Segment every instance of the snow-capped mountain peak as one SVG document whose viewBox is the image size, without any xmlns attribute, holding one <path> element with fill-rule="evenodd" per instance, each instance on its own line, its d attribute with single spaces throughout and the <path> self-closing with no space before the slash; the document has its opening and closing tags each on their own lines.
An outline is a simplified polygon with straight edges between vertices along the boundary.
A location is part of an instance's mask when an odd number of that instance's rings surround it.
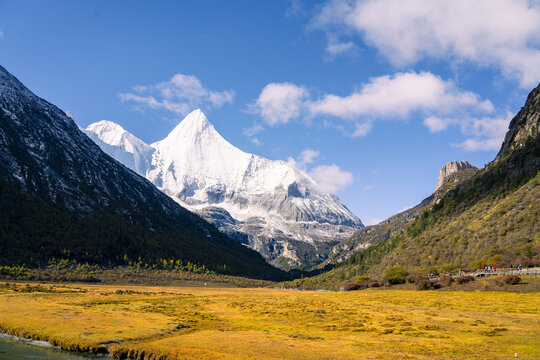
<svg viewBox="0 0 540 360">
<path fill-rule="evenodd" d="M 148 146 L 125 130 L 108 122 L 102 122 L 88 126 L 87 131 L 92 138 L 98 138 L 97 142 L 106 152 L 130 167 L 128 157 L 144 157 L 144 163 L 150 166 L 135 169 L 180 204 L 200 214 L 223 231 L 259 251 L 270 261 L 284 256 L 298 263 L 305 254 L 298 254 L 298 242 L 308 243 L 315 249 L 311 255 L 317 255 L 316 247 L 321 244 L 346 238 L 363 225 L 340 201 L 336 196 L 322 192 L 314 180 L 288 162 L 268 159 L 242 151 L 225 140 L 215 129 L 201 110 L 194 110 L 177 125 L 166 138 Z M 129 151 L 132 144 L 140 144 L 136 148 L 144 151 Z M 114 151 L 107 151 L 107 146 L 112 146 Z"/>
<path fill-rule="evenodd" d="M 88 126 L 84 131 L 89 137 L 101 147 L 103 151 L 134 171 L 144 176 L 149 169 L 151 164 L 151 157 L 154 149 L 116 123 L 106 120 L 102 120 Z"/>
<path fill-rule="evenodd" d="M 102 120 L 98 122 L 90 125 L 85 129 L 95 133 L 99 138 L 110 145 L 115 146 L 123 146 L 128 152 L 133 153 L 134 151 L 134 143 L 139 142 L 143 143 L 133 135 L 125 130 L 119 125 L 111 121 L 106 120 Z"/>
<path fill-rule="evenodd" d="M 172 140 L 178 138 L 178 139 L 195 138 L 200 137 L 205 135 L 203 134 L 220 136 L 219 135 L 205 115 L 200 109 L 196 109 L 186 116 L 169 134 L 166 139 Z"/>
</svg>

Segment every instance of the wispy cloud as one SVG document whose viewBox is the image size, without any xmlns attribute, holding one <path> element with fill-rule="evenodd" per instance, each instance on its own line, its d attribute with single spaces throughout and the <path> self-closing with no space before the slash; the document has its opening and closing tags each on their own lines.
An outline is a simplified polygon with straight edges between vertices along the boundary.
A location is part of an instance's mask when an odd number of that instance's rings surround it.
<svg viewBox="0 0 540 360">
<path fill-rule="evenodd" d="M 466 151 L 491 150 L 498 150 L 501 146 L 513 115 L 513 114 L 507 112 L 506 116 L 463 119 L 458 123 L 463 133 L 471 137 L 462 143 L 454 144 L 454 146 L 459 147 Z"/>
<path fill-rule="evenodd" d="M 438 1 L 424 0 L 330 0 L 320 7 L 310 23 L 310 28 L 324 30 L 328 39 L 327 54 L 332 52 L 331 42 L 336 42 L 336 38 L 345 38 L 344 43 L 354 40 L 354 35 L 360 35 L 364 43 L 374 47 L 395 66 L 407 66 L 429 57 L 457 63 L 468 61 L 474 62 L 482 66 L 492 66 L 497 68 L 507 77 L 517 79 L 522 87 L 528 88 L 537 84 L 540 80 L 540 7 L 539 1 L 517 0 L 512 1 L 500 0 L 442 0 Z"/>
<path fill-rule="evenodd" d="M 294 17 L 301 16 L 307 14 L 307 11 L 303 3 L 303 1 L 299 0 L 290 0 L 290 5 L 287 9 L 285 13 L 286 18 L 287 17 Z"/>
<path fill-rule="evenodd" d="M 330 35 L 328 37 L 326 51 L 327 55 L 326 60 L 332 60 L 340 55 L 349 54 L 353 55 L 357 53 L 358 47 L 356 44 L 351 41 L 341 41 L 337 36 Z"/>
<path fill-rule="evenodd" d="M 251 142 L 257 146 L 258 147 L 262 145 L 262 142 L 256 137 L 252 137 L 251 140 Z"/>
<path fill-rule="evenodd" d="M 260 124 L 256 124 L 251 127 L 243 129 L 243 133 L 245 136 L 252 137 L 258 133 L 264 130 L 264 127 Z"/>
<path fill-rule="evenodd" d="M 197 107 L 220 107 L 227 103 L 232 103 L 235 94 L 233 90 L 223 91 L 214 91 L 204 86 L 198 78 L 192 75 L 176 74 L 168 81 L 159 83 L 155 85 L 137 85 L 132 87 L 133 93 L 120 93 L 118 94 L 122 102 L 127 102 L 134 103 L 138 109 L 150 108 L 151 109 L 162 109 L 183 115 L 185 115 Z"/>
</svg>

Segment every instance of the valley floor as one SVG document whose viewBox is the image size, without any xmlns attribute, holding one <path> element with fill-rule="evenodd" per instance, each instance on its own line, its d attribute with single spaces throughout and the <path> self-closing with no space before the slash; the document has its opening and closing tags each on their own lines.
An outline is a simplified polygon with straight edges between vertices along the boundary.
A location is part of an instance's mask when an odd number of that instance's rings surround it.
<svg viewBox="0 0 540 360">
<path fill-rule="evenodd" d="M 540 293 L 477 292 L 449 291 L 369 290 L 344 293 L 268 289 L 264 288 L 204 288 L 101 285 L 0 283 L 0 328 L 5 332 L 22 337 L 45 340 L 69 350 L 110 352 L 115 358 L 136 357 L 147 359 L 275 359 L 498 359 L 513 358 L 516 353 L 520 359 L 540 359 Z"/>
</svg>

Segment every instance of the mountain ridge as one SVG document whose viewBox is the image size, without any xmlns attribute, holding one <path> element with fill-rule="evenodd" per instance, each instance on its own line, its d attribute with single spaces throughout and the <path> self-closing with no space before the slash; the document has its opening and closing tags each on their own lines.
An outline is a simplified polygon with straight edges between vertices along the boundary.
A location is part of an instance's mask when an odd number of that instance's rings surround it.
<svg viewBox="0 0 540 360">
<path fill-rule="evenodd" d="M 267 159 L 257 155 L 247 153 L 233 146 L 219 134 L 199 108 L 185 117 L 164 139 L 148 145 L 153 151 L 151 155 L 151 167 L 141 174 L 180 204 L 199 214 L 230 236 L 260 252 L 266 259 L 282 266 L 303 265 L 323 260 L 328 246 L 346 238 L 364 224 L 346 208 L 336 196 L 322 192 L 316 182 L 306 174 L 285 161 Z M 108 139 L 93 132 L 91 124 L 86 131 L 106 151 L 108 146 L 117 144 Z M 123 156 L 111 152 L 120 162 Z"/>
</svg>

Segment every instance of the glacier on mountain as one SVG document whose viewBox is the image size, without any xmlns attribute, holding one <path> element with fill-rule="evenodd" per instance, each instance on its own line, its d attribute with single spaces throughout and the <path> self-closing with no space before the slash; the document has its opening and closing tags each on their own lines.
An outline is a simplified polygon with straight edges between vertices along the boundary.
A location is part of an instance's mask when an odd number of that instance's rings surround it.
<svg viewBox="0 0 540 360">
<path fill-rule="evenodd" d="M 360 220 L 346 208 L 336 196 L 322 191 L 314 180 L 288 162 L 268 159 L 242 151 L 225 140 L 215 129 L 200 109 L 187 115 L 165 139 L 149 145 L 113 122 L 103 121 L 92 124 L 85 129 L 85 133 L 91 138 L 107 153 L 132 170 L 147 178 L 161 190 L 183 206 L 199 214 L 223 232 L 258 251 L 269 261 L 282 266 L 303 266 L 324 260 L 326 251 L 334 244 L 351 236 L 355 231 L 363 226 Z"/>
</svg>

